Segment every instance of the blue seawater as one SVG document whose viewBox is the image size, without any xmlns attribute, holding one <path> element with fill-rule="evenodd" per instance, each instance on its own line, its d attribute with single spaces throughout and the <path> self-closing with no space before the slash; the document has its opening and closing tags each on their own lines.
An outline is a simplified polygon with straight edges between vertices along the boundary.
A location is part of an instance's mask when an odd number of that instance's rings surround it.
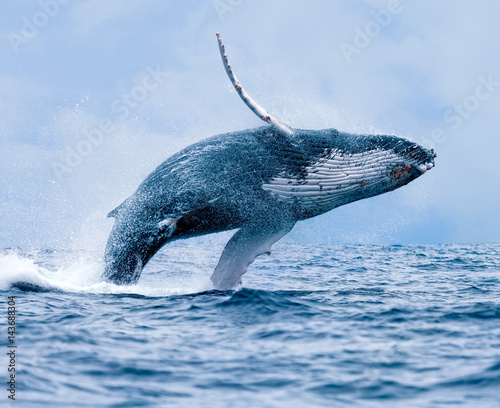
<svg viewBox="0 0 500 408">
<path fill-rule="evenodd" d="M 26 407 L 460 407 L 500 407 L 500 245 L 381 246 L 361 245 L 331 247 L 277 243 L 271 256 L 259 258 L 243 278 L 243 286 L 235 291 L 202 291 L 221 251 L 208 244 L 184 242 L 171 244 L 151 261 L 137 285 L 122 287 L 100 282 L 100 254 L 12 249 L 0 250 L 0 295 L 2 319 L 1 343 L 6 345 L 6 297 L 16 295 L 17 389 L 15 402 L 7 400 L 7 359 L 4 347 L 0 361 L 0 376 L 4 391 L 0 391 L 0 405 Z"/>
</svg>

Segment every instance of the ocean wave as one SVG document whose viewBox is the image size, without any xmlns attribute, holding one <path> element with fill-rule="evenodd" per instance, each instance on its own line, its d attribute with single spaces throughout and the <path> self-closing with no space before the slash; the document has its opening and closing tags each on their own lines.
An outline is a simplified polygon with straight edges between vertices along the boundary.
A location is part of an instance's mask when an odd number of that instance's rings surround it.
<svg viewBox="0 0 500 408">
<path fill-rule="evenodd" d="M 191 279 L 175 274 L 158 277 L 157 273 L 145 274 L 138 284 L 125 286 L 112 284 L 102 280 L 103 262 L 100 254 L 86 254 L 63 251 L 36 251 L 29 253 L 23 253 L 13 250 L 7 250 L 0 254 L 0 290 L 6 291 L 13 287 L 25 291 L 45 292 L 56 291 L 71 293 L 108 294 L 126 294 L 159 297 L 202 292 L 208 285 L 208 276 L 198 276 Z"/>
</svg>

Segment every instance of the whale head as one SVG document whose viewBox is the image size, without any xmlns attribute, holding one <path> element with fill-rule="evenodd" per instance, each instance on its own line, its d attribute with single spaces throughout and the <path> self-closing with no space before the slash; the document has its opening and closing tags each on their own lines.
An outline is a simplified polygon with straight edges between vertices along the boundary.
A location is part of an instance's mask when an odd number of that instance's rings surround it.
<svg viewBox="0 0 500 408">
<path fill-rule="evenodd" d="M 346 204 L 392 191 L 413 181 L 434 167 L 435 153 L 409 140 L 391 135 L 356 135 L 340 132 L 333 129 L 317 131 L 297 131 L 298 145 L 307 157 L 307 165 L 292 167 L 287 172 L 283 172 L 262 186 L 279 200 L 295 205 L 302 219 L 309 218 Z M 304 156 L 297 156 L 297 162 L 304 163 Z"/>
<path fill-rule="evenodd" d="M 420 177 L 435 166 L 435 152 L 407 139 L 391 135 L 348 135 L 347 138 L 340 137 L 326 162 L 326 165 L 333 165 L 333 170 L 339 177 L 340 183 L 335 186 L 339 191 L 345 192 L 345 197 L 339 203 L 343 204 L 392 191 L 407 184 Z"/>
<path fill-rule="evenodd" d="M 387 168 L 390 172 L 379 175 L 385 179 L 390 177 L 390 183 L 386 183 L 389 191 L 405 185 L 424 174 L 435 166 L 435 162 L 436 154 L 433 149 L 427 149 L 409 140 L 392 136 L 386 136 L 387 140 L 384 144 L 389 147 L 382 150 L 386 152 Z M 384 159 L 382 159 L 382 165 L 378 167 L 384 172 Z"/>
</svg>

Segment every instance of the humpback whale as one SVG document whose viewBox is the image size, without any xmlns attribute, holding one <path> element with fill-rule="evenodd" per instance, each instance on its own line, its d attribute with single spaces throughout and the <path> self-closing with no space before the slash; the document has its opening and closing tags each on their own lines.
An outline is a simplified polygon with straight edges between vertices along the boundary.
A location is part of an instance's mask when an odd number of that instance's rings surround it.
<svg viewBox="0 0 500 408">
<path fill-rule="evenodd" d="M 106 245 L 104 279 L 117 284 L 132 284 L 137 282 L 144 267 L 154 254 L 168 242 L 222 231 L 238 229 L 227 244 L 211 277 L 213 288 L 220 290 L 232 289 L 241 281 L 241 277 L 257 256 L 270 252 L 273 244 L 289 232 L 297 221 L 305 220 L 346 204 L 394 190 L 416 179 L 434 166 L 435 153 L 409 140 L 391 135 L 355 135 L 332 129 L 314 130 L 292 129 L 271 116 L 247 94 L 233 72 L 220 36 L 217 32 L 219 47 L 225 70 L 238 94 L 250 109 L 269 125 L 262 127 L 214 136 L 194 144 L 168 158 L 141 183 L 136 192 L 107 215 L 116 220 Z"/>
</svg>

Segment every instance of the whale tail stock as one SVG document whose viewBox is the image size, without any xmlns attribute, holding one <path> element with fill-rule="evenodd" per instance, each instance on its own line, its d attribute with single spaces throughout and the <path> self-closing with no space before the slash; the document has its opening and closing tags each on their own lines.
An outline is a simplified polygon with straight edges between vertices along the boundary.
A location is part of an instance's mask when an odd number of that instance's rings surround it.
<svg viewBox="0 0 500 408">
<path fill-rule="evenodd" d="M 142 221 L 142 218 L 133 212 L 128 215 L 126 207 L 127 200 L 118 207 L 109 213 L 107 217 L 114 217 L 116 220 L 106 246 L 104 260 L 105 262 L 104 279 L 110 282 L 120 284 L 133 284 L 137 282 L 145 265 L 164 244 L 170 240 L 176 229 L 177 222 L 180 218 L 168 218 L 156 224 L 150 220 Z"/>
<path fill-rule="evenodd" d="M 103 277 L 106 281 L 117 284 L 134 284 L 138 281 L 143 269 L 146 264 L 156 251 L 149 247 L 143 242 L 130 234 L 122 234 L 118 232 L 116 227 L 117 223 L 115 221 L 115 226 L 108 240 L 104 256 L 105 268 Z"/>
<path fill-rule="evenodd" d="M 248 267 L 258 256 L 271 253 L 271 246 L 289 232 L 297 221 L 286 221 L 276 225 L 259 223 L 242 227 L 235 233 L 225 246 L 218 263 L 210 279 L 213 288 L 219 290 L 230 290 L 241 280 L 241 276 L 246 273 Z M 120 284 L 136 284 L 144 267 L 151 258 L 169 239 L 164 239 L 152 245 L 144 244 L 152 242 L 150 238 L 140 239 L 135 235 L 129 233 L 124 237 L 123 233 L 114 229 L 108 241 L 105 256 L 105 271 L 103 277 L 109 282 Z"/>
</svg>

